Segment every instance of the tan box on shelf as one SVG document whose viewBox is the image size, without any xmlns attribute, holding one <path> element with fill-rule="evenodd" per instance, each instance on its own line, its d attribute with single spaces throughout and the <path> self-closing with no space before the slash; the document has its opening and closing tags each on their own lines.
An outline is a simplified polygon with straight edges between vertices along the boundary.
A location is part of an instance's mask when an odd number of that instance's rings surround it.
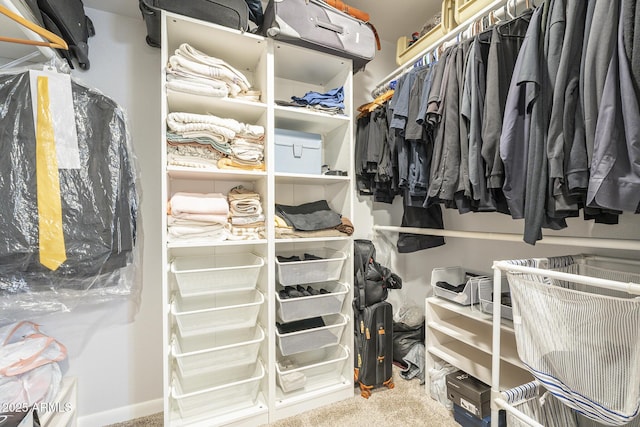
<svg viewBox="0 0 640 427">
<path fill-rule="evenodd" d="M 410 46 L 408 46 L 409 39 L 405 36 L 400 37 L 397 42 L 396 53 L 396 64 L 402 65 L 415 58 L 418 53 L 431 46 L 450 31 L 457 26 L 455 15 L 455 4 L 454 0 L 443 0 L 442 5 L 442 21 Z"/>
<path fill-rule="evenodd" d="M 479 12 L 484 8 L 491 4 L 495 0 L 455 0 L 455 7 L 454 9 L 456 22 L 461 23 L 466 21 L 471 18 Z"/>
</svg>

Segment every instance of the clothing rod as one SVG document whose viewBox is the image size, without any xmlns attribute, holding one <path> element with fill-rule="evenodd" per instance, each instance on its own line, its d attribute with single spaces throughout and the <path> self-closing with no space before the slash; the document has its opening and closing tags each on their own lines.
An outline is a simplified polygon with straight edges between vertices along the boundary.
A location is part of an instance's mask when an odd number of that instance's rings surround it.
<svg viewBox="0 0 640 427">
<path fill-rule="evenodd" d="M 506 261 L 495 261 L 492 268 L 507 271 L 512 271 L 524 273 L 528 273 L 534 275 L 540 275 L 542 270 L 545 277 L 562 281 L 575 282 L 590 286 L 624 292 L 636 295 L 640 295 L 640 284 L 631 282 L 627 283 L 613 280 L 604 279 L 588 276 L 582 276 L 574 274 L 557 271 L 525 266 L 516 265 Z"/>
<path fill-rule="evenodd" d="M 372 94 L 378 91 L 379 88 L 387 84 L 395 78 L 412 68 L 417 60 L 429 52 L 442 43 L 451 40 L 461 32 L 467 29 L 470 24 L 490 11 L 507 4 L 508 0 L 494 0 L 480 11 L 464 22 L 457 26 L 445 35 L 431 45 L 421 51 L 405 64 L 401 65 L 385 77 L 381 81 L 372 92 Z"/>
<path fill-rule="evenodd" d="M 3 6 L 13 13 L 22 17 L 29 20 L 32 20 L 31 17 L 25 17 L 25 13 L 17 8 L 15 4 L 10 0 L 0 0 Z M 52 48 L 44 46 L 35 46 L 46 59 L 57 58 L 57 54 Z M 36 41 L 42 41 L 42 38 L 37 34 L 26 27 L 22 25 L 16 24 L 18 26 L 28 39 Z"/>
<path fill-rule="evenodd" d="M 427 228 L 388 226 L 373 225 L 374 231 L 383 231 L 427 235 L 434 235 L 446 237 L 463 238 L 486 240 L 503 241 L 522 242 L 522 235 L 511 233 L 487 232 L 447 230 Z M 640 240 L 602 238 L 592 237 L 554 236 L 546 236 L 536 244 L 543 244 L 567 246 L 588 247 L 595 248 L 640 251 Z"/>
</svg>

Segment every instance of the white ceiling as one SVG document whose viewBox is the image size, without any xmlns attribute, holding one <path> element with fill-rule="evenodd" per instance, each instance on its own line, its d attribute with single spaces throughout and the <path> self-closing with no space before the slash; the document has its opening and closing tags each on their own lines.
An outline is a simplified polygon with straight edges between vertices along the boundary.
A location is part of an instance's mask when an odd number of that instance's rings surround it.
<svg viewBox="0 0 640 427">
<path fill-rule="evenodd" d="M 439 11 L 441 7 L 441 1 L 437 0 L 346 0 L 348 5 L 366 12 L 370 14 L 370 21 L 376 28 L 381 39 L 394 45 L 399 37 L 403 35 L 410 36 L 413 32 L 418 31 L 422 28 L 423 24 Z M 138 0 L 83 0 L 86 7 L 97 9 L 132 17 L 142 19 L 138 6 Z"/>
</svg>

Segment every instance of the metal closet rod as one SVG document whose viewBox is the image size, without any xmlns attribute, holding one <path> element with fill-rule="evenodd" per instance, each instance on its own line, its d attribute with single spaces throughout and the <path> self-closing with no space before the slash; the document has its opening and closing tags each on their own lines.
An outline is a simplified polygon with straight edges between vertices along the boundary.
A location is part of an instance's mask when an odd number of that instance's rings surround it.
<svg viewBox="0 0 640 427">
<path fill-rule="evenodd" d="M 433 51 L 435 48 L 443 43 L 453 40 L 462 32 L 468 29 L 475 21 L 491 12 L 507 5 L 514 1 L 514 0 L 494 0 L 470 18 L 458 25 L 439 39 L 430 46 L 416 54 L 411 60 L 397 68 L 380 81 L 372 92 L 372 96 L 375 98 L 378 91 L 393 80 L 412 69 L 417 62 L 428 53 Z M 536 1 L 519 0 L 515 0 L 515 7 L 517 7 L 525 3 L 530 3 L 534 5 Z"/>
<path fill-rule="evenodd" d="M 374 231 L 382 231 L 426 235 L 433 235 L 447 237 L 499 241 L 522 242 L 522 235 L 513 233 L 463 231 L 410 227 L 389 226 L 373 225 Z M 541 244 L 597 248 L 606 249 L 612 249 L 640 251 L 640 240 L 618 239 L 591 237 L 557 236 L 546 236 L 536 243 Z"/>
</svg>

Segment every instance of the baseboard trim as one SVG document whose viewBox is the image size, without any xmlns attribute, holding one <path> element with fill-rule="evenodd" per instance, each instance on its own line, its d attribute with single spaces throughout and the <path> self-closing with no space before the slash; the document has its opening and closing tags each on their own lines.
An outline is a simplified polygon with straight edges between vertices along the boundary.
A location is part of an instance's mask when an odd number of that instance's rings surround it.
<svg viewBox="0 0 640 427">
<path fill-rule="evenodd" d="M 152 400 L 97 413 L 84 416 L 78 418 L 78 427 L 86 427 L 103 426 L 128 421 L 136 418 L 148 416 L 163 411 L 163 398 Z"/>
</svg>

